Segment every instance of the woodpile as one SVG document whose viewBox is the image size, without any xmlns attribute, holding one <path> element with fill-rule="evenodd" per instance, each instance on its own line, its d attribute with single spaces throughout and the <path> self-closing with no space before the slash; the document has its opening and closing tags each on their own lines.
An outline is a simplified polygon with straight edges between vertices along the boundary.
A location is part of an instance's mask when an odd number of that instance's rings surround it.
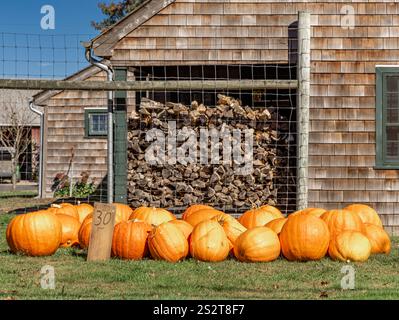
<svg viewBox="0 0 399 320">
<path fill-rule="evenodd" d="M 287 163 L 286 156 L 278 156 L 288 154 L 290 136 L 277 131 L 277 123 L 282 120 L 276 111 L 270 111 L 266 108 L 252 108 L 245 106 L 237 99 L 222 95 L 218 95 L 218 101 L 216 106 L 205 106 L 195 101 L 189 106 L 173 103 L 164 104 L 143 98 L 139 109 L 131 114 L 129 120 L 128 145 L 128 201 L 133 207 L 148 206 L 171 208 L 177 208 L 196 203 L 203 203 L 222 208 L 226 211 L 241 212 L 249 208 L 266 204 L 277 205 L 277 195 L 286 190 L 278 190 L 277 185 L 287 188 L 281 180 L 287 181 L 287 174 L 295 178 L 295 172 L 286 171 Z M 251 174 L 243 175 L 237 175 L 237 165 L 226 165 L 222 161 L 218 164 L 203 164 L 199 160 L 193 163 L 166 163 L 153 165 L 147 161 L 145 153 L 152 143 L 146 140 L 146 133 L 152 129 L 159 129 L 167 136 L 170 131 L 169 124 L 172 121 L 176 123 L 176 132 L 185 127 L 193 130 L 200 138 L 200 130 L 204 128 L 222 130 L 242 130 L 253 129 L 253 169 Z M 221 159 L 223 154 L 221 141 L 218 146 Z M 241 145 L 244 149 L 244 137 Z"/>
</svg>

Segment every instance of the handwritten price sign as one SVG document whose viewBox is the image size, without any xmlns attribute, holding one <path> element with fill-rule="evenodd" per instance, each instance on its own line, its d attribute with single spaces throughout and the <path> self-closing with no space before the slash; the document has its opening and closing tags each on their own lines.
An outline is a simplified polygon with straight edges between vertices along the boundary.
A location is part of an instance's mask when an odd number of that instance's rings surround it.
<svg viewBox="0 0 399 320">
<path fill-rule="evenodd" d="M 93 218 L 92 228 L 90 242 L 88 252 L 87 261 L 105 261 L 110 259 L 111 254 L 112 240 L 115 221 L 116 209 L 114 205 L 96 203 Z"/>
</svg>

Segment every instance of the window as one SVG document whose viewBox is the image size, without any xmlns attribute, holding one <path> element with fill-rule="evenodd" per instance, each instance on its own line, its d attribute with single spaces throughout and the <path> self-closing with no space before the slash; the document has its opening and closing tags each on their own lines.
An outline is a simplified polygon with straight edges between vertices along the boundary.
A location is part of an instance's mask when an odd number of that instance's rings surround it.
<svg viewBox="0 0 399 320">
<path fill-rule="evenodd" d="M 377 66 L 376 71 L 376 94 L 377 98 L 376 105 L 376 167 L 382 169 L 399 169 L 399 67 L 387 67 Z"/>
<path fill-rule="evenodd" d="M 107 121 L 108 117 L 107 113 L 107 109 L 85 109 L 85 128 L 86 138 L 102 138 L 107 136 L 107 129 L 108 125 Z"/>
</svg>

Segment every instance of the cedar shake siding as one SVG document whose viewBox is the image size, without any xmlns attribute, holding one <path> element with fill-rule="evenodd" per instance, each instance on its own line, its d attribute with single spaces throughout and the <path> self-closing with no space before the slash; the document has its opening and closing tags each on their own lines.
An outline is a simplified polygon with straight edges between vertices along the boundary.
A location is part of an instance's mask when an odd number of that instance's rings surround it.
<svg viewBox="0 0 399 320">
<path fill-rule="evenodd" d="M 102 138 L 96 139 L 85 137 L 85 108 L 106 108 L 107 104 L 107 96 L 106 92 L 96 91 L 97 92 L 81 91 L 63 91 L 50 98 L 47 102 L 45 117 L 46 121 L 45 133 L 46 141 L 45 159 L 44 163 L 45 169 L 44 183 L 45 187 L 45 194 L 51 198 L 54 194 L 52 187 L 55 178 L 57 174 L 62 173 L 66 174 L 69 168 L 72 154 L 74 152 L 73 165 L 73 176 L 75 181 L 80 178 L 81 172 L 88 172 L 91 178 L 96 180 L 96 183 L 100 184 L 106 175 L 107 169 L 106 157 L 107 153 L 107 140 Z M 104 72 L 98 72 L 87 80 L 99 81 L 106 81 L 106 76 Z"/>
</svg>

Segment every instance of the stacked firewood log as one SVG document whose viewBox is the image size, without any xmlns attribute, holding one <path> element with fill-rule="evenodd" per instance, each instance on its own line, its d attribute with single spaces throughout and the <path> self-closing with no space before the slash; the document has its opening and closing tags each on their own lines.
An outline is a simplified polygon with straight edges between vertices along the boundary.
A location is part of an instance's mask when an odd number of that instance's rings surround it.
<svg viewBox="0 0 399 320">
<path fill-rule="evenodd" d="M 134 208 L 142 205 L 169 208 L 177 208 L 196 203 L 203 203 L 222 208 L 226 211 L 240 212 L 252 207 L 266 204 L 277 205 L 277 195 L 282 192 L 275 185 L 284 186 L 280 179 L 286 180 L 288 175 L 295 177 L 295 172 L 287 171 L 287 160 L 285 155 L 289 153 L 289 135 L 281 133 L 276 123 L 284 119 L 274 111 L 270 111 L 266 108 L 254 108 L 243 106 L 240 100 L 219 94 L 216 106 L 206 106 L 195 101 L 189 106 L 173 103 L 164 104 L 143 98 L 138 109 L 129 116 L 128 149 L 128 201 Z M 198 156 L 195 161 L 187 162 L 177 160 L 169 162 L 170 158 L 157 164 L 147 160 L 146 154 L 153 142 L 148 140 L 148 132 L 154 129 L 164 133 L 166 144 L 164 153 L 168 155 L 167 140 L 168 134 L 180 132 L 184 127 L 192 130 L 198 136 Z M 245 161 L 253 160 L 253 170 L 247 174 L 240 174 L 238 168 L 246 164 L 233 162 L 227 163 L 223 162 L 223 140 L 217 146 L 221 161 L 213 165 L 210 151 L 208 165 L 200 160 L 200 131 L 205 128 L 209 130 L 215 129 L 220 132 L 241 130 L 242 134 L 241 148 Z M 249 159 L 246 150 L 244 131 L 253 129 L 253 157 Z M 170 122 L 175 123 L 176 128 L 171 133 Z M 208 148 L 216 145 L 209 142 Z"/>
</svg>

